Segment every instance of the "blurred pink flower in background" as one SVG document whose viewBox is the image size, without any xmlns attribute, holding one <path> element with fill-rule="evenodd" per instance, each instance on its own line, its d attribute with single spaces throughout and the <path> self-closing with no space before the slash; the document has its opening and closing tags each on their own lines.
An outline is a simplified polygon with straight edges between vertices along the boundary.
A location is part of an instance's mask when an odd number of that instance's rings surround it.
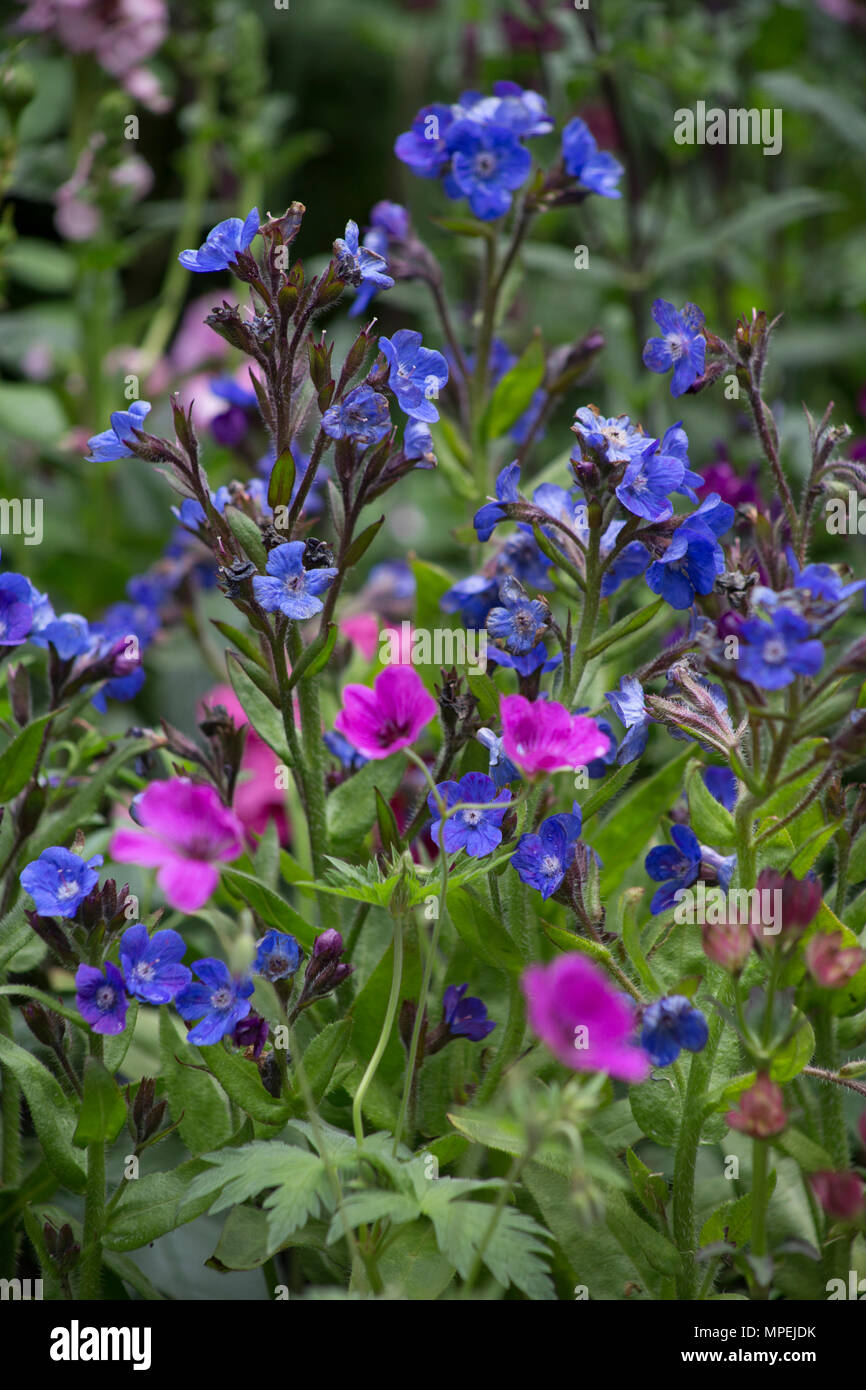
<svg viewBox="0 0 866 1390">
<path fill-rule="evenodd" d="M 339 631 L 356 647 L 366 661 L 372 661 L 376 656 L 384 637 L 388 636 L 387 664 L 400 665 L 412 665 L 411 649 L 414 629 L 405 621 L 399 625 L 387 624 L 380 631 L 378 618 L 374 613 L 363 612 L 345 617 L 338 622 Z"/>
<path fill-rule="evenodd" d="M 28 0 L 16 27 L 23 32 L 50 34 L 71 53 L 90 53 L 106 72 L 121 81 L 130 93 L 155 113 L 168 110 L 170 103 L 154 75 L 141 65 L 162 46 L 168 31 L 168 15 L 164 0 Z"/>
<path fill-rule="evenodd" d="M 276 822 L 281 844 L 289 842 L 289 825 L 286 813 L 285 792 L 277 786 L 276 770 L 280 767 L 279 759 L 251 727 L 247 735 L 239 776 L 234 793 L 233 809 L 244 826 L 249 841 L 250 834 L 262 835 L 271 819 Z M 248 717 L 230 686 L 218 686 L 207 695 L 202 704 L 223 706 L 237 726 L 248 724 Z"/>
</svg>

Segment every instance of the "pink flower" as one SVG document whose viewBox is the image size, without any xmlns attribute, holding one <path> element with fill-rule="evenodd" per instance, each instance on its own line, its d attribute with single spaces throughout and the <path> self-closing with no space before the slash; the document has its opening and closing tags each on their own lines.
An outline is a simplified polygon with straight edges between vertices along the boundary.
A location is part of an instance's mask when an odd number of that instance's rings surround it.
<svg viewBox="0 0 866 1390">
<path fill-rule="evenodd" d="M 504 752 L 528 776 L 538 773 L 583 767 L 608 751 L 609 741 L 592 719 L 581 715 L 571 715 L 560 703 L 543 700 L 529 701 L 518 694 L 501 699 L 502 732 Z"/>
<path fill-rule="evenodd" d="M 375 655 L 378 647 L 379 626 L 377 617 L 373 613 L 365 612 L 343 618 L 338 625 L 339 630 L 360 652 L 365 661 L 371 661 Z"/>
<path fill-rule="evenodd" d="M 418 673 L 409 666 L 388 666 L 377 676 L 373 689 L 360 685 L 348 685 L 343 692 L 344 704 L 335 721 L 335 727 L 357 749 L 371 759 L 381 759 L 414 742 L 420 732 L 436 713 L 436 702 L 426 690 Z"/>
<path fill-rule="evenodd" d="M 764 1073 L 759 1073 L 753 1085 L 739 1096 L 739 1109 L 728 1112 L 725 1117 L 729 1126 L 754 1138 L 765 1139 L 780 1133 L 785 1129 L 787 1122 L 783 1093 L 780 1086 Z"/>
<path fill-rule="evenodd" d="M 576 952 L 560 956 L 549 965 L 532 965 L 523 974 L 522 987 L 528 1002 L 530 1026 L 564 1065 L 579 1071 L 603 1071 L 628 1082 L 642 1082 L 650 1071 L 650 1062 L 645 1052 L 634 1043 L 634 1008 L 627 996 L 613 988 L 601 970 Z"/>
<path fill-rule="evenodd" d="M 262 835 L 271 819 L 276 822 L 281 844 L 288 844 L 289 827 L 286 815 L 285 793 L 278 789 L 276 772 L 282 764 L 269 747 L 251 727 L 248 731 L 233 801 L 233 808 L 249 834 Z M 212 708 L 217 705 L 223 706 L 238 727 L 248 724 L 247 715 L 230 686 L 218 686 L 207 695 L 203 703 Z"/>
<path fill-rule="evenodd" d="M 805 958 L 810 973 L 820 987 L 831 989 L 839 988 L 855 976 L 866 962 L 866 956 L 858 946 L 843 948 L 843 932 L 836 931 L 830 934 L 818 933 L 811 938 L 805 947 Z"/>
<path fill-rule="evenodd" d="M 819 1202 L 828 1215 L 837 1220 L 849 1221 L 857 1219 L 864 1206 L 864 1185 L 862 1180 L 855 1172 L 839 1172 L 824 1170 L 811 1174 L 810 1181 Z"/>
<path fill-rule="evenodd" d="M 192 912 L 203 906 L 218 884 L 217 862 L 235 860 L 243 851 L 243 827 L 237 816 L 223 804 L 212 786 L 194 783 L 188 778 L 173 779 L 151 783 L 135 802 L 135 814 L 140 828 L 119 829 L 113 837 L 109 849 L 110 856 L 119 863 L 134 863 L 158 868 L 157 881 L 171 906 L 183 911 Z"/>
</svg>

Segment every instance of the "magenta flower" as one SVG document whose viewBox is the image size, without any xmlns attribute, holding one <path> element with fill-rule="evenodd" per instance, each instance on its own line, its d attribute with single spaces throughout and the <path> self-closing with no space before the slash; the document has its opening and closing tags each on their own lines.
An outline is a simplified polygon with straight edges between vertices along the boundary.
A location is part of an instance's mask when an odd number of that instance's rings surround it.
<svg viewBox="0 0 866 1390">
<path fill-rule="evenodd" d="M 134 802 L 135 814 L 139 828 L 118 829 L 110 843 L 109 854 L 118 863 L 135 863 L 158 868 L 157 881 L 171 906 L 188 913 L 202 907 L 213 892 L 218 882 L 217 862 L 237 859 L 243 850 L 243 826 L 233 811 L 225 807 L 212 786 L 194 783 L 185 777 L 152 783 Z"/>
<path fill-rule="evenodd" d="M 641 1082 L 649 1075 L 650 1063 L 648 1056 L 634 1041 L 635 1022 L 632 1003 L 626 995 L 614 989 L 602 971 L 577 953 L 569 953 L 560 956 L 549 965 L 533 965 L 523 973 L 522 987 L 528 1002 L 530 1026 L 564 1065 L 578 1071 L 603 1071 L 616 1078 L 630 1082 Z"/>
<path fill-rule="evenodd" d="M 381 759 L 412 743 L 437 711 L 436 702 L 426 690 L 418 673 L 409 666 L 388 666 L 378 675 L 372 689 L 362 685 L 348 685 L 343 692 L 344 704 L 335 721 L 335 727 L 357 749 L 371 759 Z"/>
<path fill-rule="evenodd" d="M 609 740 L 592 719 L 582 715 L 571 715 L 560 703 L 545 700 L 529 701 L 520 695 L 504 696 L 501 702 L 503 752 L 527 775 L 584 767 L 609 750 Z"/>
</svg>

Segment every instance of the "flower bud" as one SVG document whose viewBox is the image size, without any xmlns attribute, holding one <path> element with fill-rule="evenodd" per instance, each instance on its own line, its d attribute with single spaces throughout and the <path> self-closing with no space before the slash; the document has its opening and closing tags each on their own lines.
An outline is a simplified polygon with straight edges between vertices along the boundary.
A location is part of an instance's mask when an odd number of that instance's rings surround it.
<svg viewBox="0 0 866 1390">
<path fill-rule="evenodd" d="M 142 1077 L 129 1113 L 129 1128 L 134 1140 L 139 1147 L 158 1132 L 163 1120 L 167 1104 L 165 1099 L 157 1101 L 155 1096 L 156 1084 L 154 1078 Z M 127 1101 L 129 1105 L 131 1087 L 127 1087 Z"/>
<path fill-rule="evenodd" d="M 54 1051 L 63 1048 L 67 1030 L 66 1021 L 58 1014 L 46 1009 L 36 1001 L 28 1001 L 21 1005 L 21 1013 L 27 1026 L 37 1041 Z"/>
<path fill-rule="evenodd" d="M 741 1094 L 738 1103 L 739 1109 L 727 1113 L 726 1119 L 729 1126 L 754 1138 L 766 1139 L 782 1132 L 788 1124 L 781 1087 L 770 1079 L 769 1075 L 760 1073 L 751 1088 Z"/>
<path fill-rule="evenodd" d="M 80 1257 L 80 1247 L 75 1240 L 71 1226 L 67 1223 L 58 1229 L 48 1220 L 43 1227 L 43 1238 L 46 1250 L 59 1275 L 63 1277 L 69 1274 L 76 1266 Z"/>
<path fill-rule="evenodd" d="M 723 968 L 735 974 L 741 971 L 751 952 L 753 942 L 751 932 L 747 923 L 734 920 L 728 922 L 708 923 L 702 924 L 702 946 L 707 957 Z"/>
<path fill-rule="evenodd" d="M 805 960 L 810 973 L 819 986 L 826 989 L 838 989 L 855 976 L 866 962 L 866 954 L 857 946 L 843 947 L 844 936 L 840 930 L 829 934 L 818 933 L 812 937 L 805 947 Z"/>
<path fill-rule="evenodd" d="M 810 1180 L 814 1193 L 822 1207 L 832 1219 L 843 1221 L 855 1221 L 864 1209 L 864 1182 L 855 1172 L 836 1172 L 828 1170 L 822 1170 L 812 1174 Z"/>
</svg>

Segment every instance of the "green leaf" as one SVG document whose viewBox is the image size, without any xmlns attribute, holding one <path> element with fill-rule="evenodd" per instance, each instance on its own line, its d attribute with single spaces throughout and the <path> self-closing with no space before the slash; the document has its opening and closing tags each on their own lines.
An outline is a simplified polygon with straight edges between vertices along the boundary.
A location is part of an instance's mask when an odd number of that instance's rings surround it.
<svg viewBox="0 0 866 1390">
<path fill-rule="evenodd" d="M 602 860 L 600 891 L 603 899 L 615 890 L 626 867 L 630 867 L 642 852 L 658 827 L 660 817 L 668 810 L 680 793 L 685 765 L 694 754 L 687 748 L 662 769 L 644 781 L 619 802 L 614 812 L 592 836 L 590 842 Z"/>
<path fill-rule="evenodd" d="M 524 962 L 517 951 L 503 923 L 489 911 L 481 901 L 464 888 L 451 888 L 447 895 L 447 907 L 453 925 L 474 956 L 506 974 L 519 973 L 524 967 Z"/>
<path fill-rule="evenodd" d="M 231 659 L 234 654 L 227 653 L 227 670 L 234 691 L 245 711 L 252 727 L 285 765 L 291 765 L 282 718 L 267 698 L 253 682 L 236 657 Z"/>
<path fill-rule="evenodd" d="M 227 657 L 227 663 L 229 658 L 244 672 L 258 691 L 263 695 L 270 706 L 279 712 L 280 706 L 280 696 L 276 683 L 260 664 L 249 659 L 241 653 L 228 652 Z"/>
<path fill-rule="evenodd" d="M 63 1184 L 76 1192 L 83 1190 L 86 1182 L 85 1172 L 79 1163 L 73 1145 L 73 1134 L 76 1123 L 76 1111 L 57 1081 L 39 1061 L 22 1047 L 0 1034 L 0 1064 L 11 1071 L 19 1083 L 26 1099 L 44 1157 L 52 1171 Z"/>
<path fill-rule="evenodd" d="M 250 660 L 254 662 L 269 674 L 269 668 L 256 641 L 236 627 L 222 620 L 210 619 L 211 622 L 226 639 L 235 646 Z"/>
<path fill-rule="evenodd" d="M 794 1159 L 805 1173 L 834 1169 L 834 1162 L 828 1152 L 795 1127 L 789 1125 L 783 1133 L 772 1138 L 770 1142 L 781 1151 Z"/>
<path fill-rule="evenodd" d="M 848 866 L 848 881 L 849 885 L 855 885 L 866 879 L 866 830 L 862 830 L 855 839 L 851 847 Z"/>
<path fill-rule="evenodd" d="M 700 1234 L 700 1245 L 705 1246 L 720 1242 L 739 1248 L 747 1243 L 751 1235 L 753 1193 L 747 1193 L 739 1198 L 723 1203 L 704 1224 Z M 776 1173 L 773 1169 L 769 1175 L 768 1190 L 768 1200 L 776 1187 Z"/>
<path fill-rule="evenodd" d="M 385 518 L 384 513 L 378 520 L 367 527 L 353 540 L 344 558 L 344 569 L 348 569 L 358 563 L 375 539 L 384 522 Z"/>
<path fill-rule="evenodd" d="M 454 1267 L 439 1251 L 434 1231 L 427 1221 L 418 1221 L 404 1225 L 390 1237 L 379 1258 L 378 1267 L 386 1289 L 393 1289 L 402 1298 L 414 1301 L 433 1301 L 438 1299 L 453 1280 Z"/>
<path fill-rule="evenodd" d="M 484 439 L 493 440 L 502 437 L 528 408 L 535 392 L 543 382 L 545 371 L 545 357 L 540 335 L 536 333 L 513 368 L 504 375 L 497 384 L 482 418 L 481 427 Z"/>
<path fill-rule="evenodd" d="M 107 1249 L 122 1252 L 139 1249 L 171 1231 L 193 1220 L 207 1210 L 211 1200 L 208 1195 L 193 1193 L 195 1177 L 206 1171 L 207 1166 L 202 1159 L 196 1158 L 182 1163 L 173 1170 L 148 1174 L 128 1183 L 128 1189 L 111 1214 L 102 1240 Z"/>
<path fill-rule="evenodd" d="M 79 1148 L 85 1148 L 89 1145 L 100 1141 L 110 1143 L 117 1137 L 126 1120 L 127 1108 L 123 1095 L 110 1073 L 99 1059 L 89 1056 L 85 1059 L 83 1095 L 77 1127 L 73 1136 L 73 1144 Z"/>
<path fill-rule="evenodd" d="M 25 918 L 25 902 L 21 898 L 18 903 L 12 908 L 0 922 L 0 974 L 4 971 L 9 961 L 36 936 Z"/>
<path fill-rule="evenodd" d="M 556 1295 L 545 1262 L 549 1254 L 545 1230 L 531 1216 L 506 1205 L 501 1211 L 492 1235 L 483 1250 L 482 1262 L 504 1289 L 514 1285 L 534 1301 L 552 1300 Z M 488 1236 L 493 1208 L 490 1204 L 468 1200 L 457 1200 L 457 1193 L 451 1190 L 452 1179 L 441 1178 L 430 1186 L 421 1203 L 423 1212 L 432 1221 L 440 1251 L 465 1280 L 473 1266 L 477 1255 Z"/>
<path fill-rule="evenodd" d="M 634 1260 L 644 1262 L 653 1270 L 664 1275 L 676 1274 L 680 1266 L 680 1255 L 673 1243 L 659 1232 L 632 1209 L 623 1193 L 616 1192 L 606 1195 L 606 1223 L 614 1236 Z"/>
<path fill-rule="evenodd" d="M 468 672 L 467 679 L 470 691 L 478 703 L 478 714 L 485 724 L 497 722 L 499 715 L 499 692 L 490 677 L 484 673 L 478 673 Z"/>
<path fill-rule="evenodd" d="M 280 506 L 288 506 L 290 502 L 296 474 L 296 466 L 290 449 L 286 449 L 275 462 L 271 472 L 268 489 L 268 504 L 274 510 Z"/>
<path fill-rule="evenodd" d="M 236 507 L 230 505 L 225 507 L 223 515 L 236 538 L 249 558 L 262 573 L 266 568 L 267 554 L 261 535 L 260 529 L 254 520 Z"/>
<path fill-rule="evenodd" d="M 255 876 L 227 867 L 222 874 L 222 881 L 231 893 L 242 898 L 267 925 L 294 936 L 305 949 L 312 950 L 318 933 L 313 925 L 309 923 L 274 890 Z"/>
<path fill-rule="evenodd" d="M 317 1105 L 321 1102 L 330 1087 L 334 1071 L 349 1042 L 353 1025 L 352 1019 L 348 1017 L 327 1024 L 308 1046 L 303 1054 L 301 1061 L 306 1079 Z"/>
<path fill-rule="evenodd" d="M 736 841 L 736 830 L 732 814 L 710 793 L 703 780 L 701 764 L 696 764 L 689 769 L 686 777 L 689 806 L 689 822 L 700 843 L 722 850 L 734 848 Z"/>
<path fill-rule="evenodd" d="M 636 760 L 630 763 L 620 767 L 605 777 L 597 788 L 581 805 L 583 823 L 584 827 L 589 819 L 599 811 L 626 786 L 638 769 L 640 763 Z"/>
<path fill-rule="evenodd" d="M 160 1009 L 159 1014 L 159 1032 L 161 1072 L 172 1120 L 179 1121 L 180 1138 L 194 1156 L 218 1148 L 228 1140 L 231 1134 L 231 1123 L 224 1098 L 210 1074 L 198 1069 L 202 1063 L 198 1051 L 186 1042 L 168 1009 Z"/>
<path fill-rule="evenodd" d="M 375 792 L 376 818 L 383 852 L 390 856 L 392 850 L 399 849 L 401 842 L 401 837 L 393 809 L 376 787 Z"/>
<path fill-rule="evenodd" d="M 124 765 L 150 748 L 152 742 L 144 737 L 121 741 L 112 753 L 76 788 L 71 797 L 62 808 L 42 820 L 38 831 L 28 843 L 28 853 L 31 859 L 38 858 L 42 851 L 52 845 L 62 844 L 80 827 L 85 826 L 103 798 L 112 780 Z"/>
<path fill-rule="evenodd" d="M 454 578 L 439 566 L 417 559 L 412 559 L 411 564 L 416 584 L 415 627 L 430 632 L 443 625 L 444 619 L 440 605 L 440 601 L 445 592 L 453 586 Z"/>
<path fill-rule="evenodd" d="M 376 789 L 388 800 L 394 796 L 401 782 L 406 762 L 405 755 L 398 751 L 384 759 L 370 761 L 332 791 L 326 799 L 326 820 L 329 839 L 336 844 L 353 844 L 363 838 L 372 827 L 376 818 Z"/>
<path fill-rule="evenodd" d="M 506 1115 L 489 1115 L 480 1111 L 464 1111 L 457 1113 L 448 1113 L 447 1118 L 457 1131 L 475 1143 L 516 1156 L 524 1155 L 530 1146 L 525 1128 L 518 1120 Z M 533 1154 L 533 1161 L 567 1176 L 575 1177 L 575 1160 L 573 1154 L 555 1141 L 549 1141 L 542 1144 Z"/>
<path fill-rule="evenodd" d="M 355 1229 L 359 1226 L 387 1219 L 395 1226 L 414 1221 L 420 1216 L 420 1207 L 416 1200 L 404 1194 L 380 1190 L 370 1190 L 356 1194 L 350 1194 L 332 1219 L 327 1238 L 329 1245 L 343 1238 L 347 1223 L 350 1228 Z"/>
<path fill-rule="evenodd" d="M 282 1127 L 289 1117 L 289 1107 L 286 1102 L 273 1097 L 265 1090 L 259 1070 L 255 1063 L 238 1054 L 227 1052 L 221 1044 L 199 1047 L 201 1059 L 215 1077 L 231 1100 L 253 1119 L 273 1126 Z"/>
<path fill-rule="evenodd" d="M 652 1172 L 637 1156 L 630 1147 L 625 1154 L 635 1193 L 641 1203 L 652 1216 L 657 1217 L 664 1213 L 668 1199 L 668 1189 L 666 1180 L 662 1174 Z"/>
<path fill-rule="evenodd" d="M 0 383 L 0 430 L 38 445 L 49 446 L 56 444 L 68 428 L 66 416 L 58 399 L 53 391 L 44 386 L 20 383 Z"/>
<path fill-rule="evenodd" d="M 61 711 L 52 711 L 29 724 L 16 736 L 0 756 L 0 804 L 6 805 L 24 788 L 30 778 L 39 756 L 45 727 Z"/>
<path fill-rule="evenodd" d="M 491 242 L 496 234 L 488 223 L 469 218 L 443 218 L 431 217 L 430 220 L 436 225 L 455 234 L 486 239 Z"/>
<path fill-rule="evenodd" d="M 621 638 L 639 630 L 648 624 L 662 608 L 665 599 L 660 598 L 647 605 L 630 613 L 610 627 L 589 646 L 586 654 L 588 659 L 595 658 Z"/>
<path fill-rule="evenodd" d="M 267 1189 L 273 1189 L 265 1199 L 264 1206 L 267 1212 L 270 1250 L 276 1250 L 311 1218 L 317 1218 L 333 1210 L 335 1199 L 326 1168 L 320 1156 L 307 1149 L 273 1141 L 257 1141 L 236 1149 L 226 1149 L 207 1158 L 208 1168 L 195 1177 L 189 1189 L 189 1198 L 216 1213 L 254 1198 Z"/>
<path fill-rule="evenodd" d="M 303 676 L 311 678 L 320 672 L 327 665 L 337 640 L 338 629 L 336 624 L 329 623 L 325 631 L 320 633 L 304 650 L 301 656 L 293 667 L 289 680 L 288 688 L 291 690 Z"/>
</svg>

